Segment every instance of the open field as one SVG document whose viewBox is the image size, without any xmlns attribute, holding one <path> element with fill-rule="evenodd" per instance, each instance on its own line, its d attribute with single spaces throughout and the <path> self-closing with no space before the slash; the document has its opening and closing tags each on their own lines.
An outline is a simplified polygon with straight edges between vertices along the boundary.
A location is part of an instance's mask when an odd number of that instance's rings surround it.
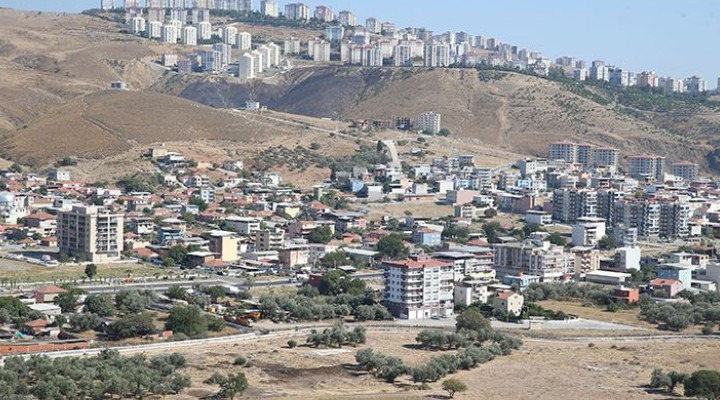
<svg viewBox="0 0 720 400">
<path fill-rule="evenodd" d="M 453 206 L 444 204 L 440 204 L 433 202 L 423 202 L 421 203 L 378 203 L 368 204 L 367 207 L 370 210 L 370 219 L 378 219 L 384 216 L 389 216 L 397 218 L 404 218 L 406 210 L 416 217 L 424 217 L 437 218 L 447 216 L 453 214 Z"/>
<path fill-rule="evenodd" d="M 647 323 L 638 319 L 639 308 L 627 310 L 620 310 L 616 312 L 609 312 L 602 308 L 594 306 L 584 306 L 579 302 L 572 302 L 549 300 L 537 302 L 540 306 L 546 309 L 565 312 L 567 314 L 573 314 L 586 319 L 591 319 L 608 322 L 629 325 L 649 329 L 655 329 L 656 325 Z"/>
<path fill-rule="evenodd" d="M 627 341 L 613 340 L 571 342 L 526 338 L 524 347 L 510 356 L 498 358 L 471 371 L 462 371 L 454 375 L 468 384 L 470 391 L 455 396 L 460 399 L 603 399 L 621 397 L 627 399 L 665 399 L 667 394 L 647 392 L 643 386 L 648 383 L 653 368 L 673 369 L 689 373 L 699 368 L 720 369 L 720 340 L 648 341 L 637 339 Z M 210 395 L 218 389 L 202 382 L 215 372 L 226 373 L 243 370 L 251 385 L 244 397 L 274 399 L 306 398 L 311 399 L 379 399 L 383 400 L 443 398 L 445 394 L 440 388 L 440 382 L 430 384 L 431 390 L 417 391 L 416 386 L 404 376 L 394 384 L 388 384 L 353 369 L 355 351 L 368 346 L 387 355 L 399 356 L 410 366 L 420 365 L 431 357 L 444 353 L 418 350 L 403 345 L 414 344 L 415 330 L 371 331 L 368 335 L 368 343 L 357 348 L 329 349 L 316 349 L 304 347 L 289 349 L 285 344 L 290 337 L 263 339 L 246 343 L 217 345 L 180 351 L 187 356 L 190 367 L 184 371 L 192 377 L 193 385 L 178 398 L 192 399 Z M 250 368 L 233 366 L 232 361 L 240 355 L 253 362 Z M 299 343 L 304 342 L 304 336 L 296 336 Z"/>
<path fill-rule="evenodd" d="M 20 282 L 34 282 L 57 281 L 78 280 L 87 279 L 84 272 L 86 267 L 81 265 L 50 266 L 50 267 L 14 260 L 2 259 L 0 262 L 0 280 Z M 113 263 L 111 264 L 98 264 L 98 272 L 95 279 L 125 278 L 129 276 L 136 278 L 150 276 L 162 276 L 168 273 L 166 270 L 147 264 L 129 263 Z"/>
</svg>

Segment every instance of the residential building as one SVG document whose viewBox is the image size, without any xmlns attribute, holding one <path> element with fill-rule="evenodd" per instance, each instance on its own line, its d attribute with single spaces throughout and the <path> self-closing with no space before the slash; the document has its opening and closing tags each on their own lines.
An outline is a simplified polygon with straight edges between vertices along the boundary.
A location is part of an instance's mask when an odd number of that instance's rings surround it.
<svg viewBox="0 0 720 400">
<path fill-rule="evenodd" d="M 340 24 L 353 27 L 356 26 L 356 18 L 354 14 L 352 12 L 344 10 L 345 11 L 340 11 L 337 18 L 340 23 Z"/>
<path fill-rule="evenodd" d="M 238 31 L 236 27 L 232 26 L 226 26 L 223 30 L 223 43 L 232 46 L 236 46 L 237 44 L 237 37 Z"/>
<path fill-rule="evenodd" d="M 263 15 L 276 18 L 279 16 L 279 7 L 276 1 L 270 0 L 262 0 L 260 7 L 260 13 Z"/>
<path fill-rule="evenodd" d="M 428 132 L 432 134 L 438 134 L 441 129 L 441 115 L 433 112 L 425 112 L 418 115 L 417 130 L 424 132 Z"/>
<path fill-rule="evenodd" d="M 436 315 L 449 315 L 453 313 L 454 282 L 453 265 L 424 256 L 415 256 L 402 261 L 387 261 L 383 263 L 385 282 L 384 303 L 395 317 L 406 319 L 416 319 L 429 318 Z"/>
<path fill-rule="evenodd" d="M 193 46 L 197 45 L 197 28 L 190 26 L 185 26 L 182 31 L 182 44 L 186 45 Z"/>
<path fill-rule="evenodd" d="M 341 24 L 336 26 L 332 26 L 326 27 L 324 31 L 326 40 L 333 42 L 339 42 L 343 40 L 345 29 Z"/>
<path fill-rule="evenodd" d="M 150 21 L 147 25 L 147 29 L 146 33 L 148 38 L 153 39 L 160 39 L 162 36 L 162 32 L 163 26 L 162 22 L 158 21 Z"/>
<path fill-rule="evenodd" d="M 236 36 L 236 45 L 238 49 L 242 51 L 249 50 L 251 49 L 252 45 L 252 36 L 250 33 L 246 32 L 239 32 Z"/>
<path fill-rule="evenodd" d="M 174 44 L 178 42 L 179 38 L 179 31 L 176 25 L 167 24 L 162 26 L 161 35 L 161 41 L 165 43 L 169 43 Z"/>
<path fill-rule="evenodd" d="M 447 43 L 439 42 L 430 42 L 425 45 L 425 67 L 447 67 L 451 65 L 450 56 L 450 47 Z"/>
<path fill-rule="evenodd" d="M 682 283 L 681 284 L 682 288 L 691 288 L 692 272 L 695 268 L 687 265 L 666 263 L 657 267 L 657 278 L 663 279 L 676 280 Z"/>
<path fill-rule="evenodd" d="M 130 21 L 129 26 L 130 24 L 130 29 L 132 33 L 137 35 L 145 32 L 146 30 L 146 21 L 144 18 L 140 17 L 133 17 Z"/>
<path fill-rule="evenodd" d="M 600 251 L 590 247 L 578 246 L 571 249 L 574 259 L 574 272 L 576 276 L 589 272 L 598 270 L 600 267 Z"/>
<path fill-rule="evenodd" d="M 469 306 L 475 303 L 483 304 L 487 303 L 491 293 L 489 292 L 488 287 L 491 281 L 483 280 L 476 280 L 464 281 L 455 281 L 453 300 L 456 306 Z"/>
<path fill-rule="evenodd" d="M 335 15 L 331 8 L 326 6 L 321 5 L 317 6 L 314 12 L 314 19 L 325 22 L 331 22 L 335 19 Z"/>
<path fill-rule="evenodd" d="M 212 37 L 212 27 L 211 23 L 206 21 L 203 21 L 198 23 L 198 36 L 200 40 L 210 40 Z"/>
<path fill-rule="evenodd" d="M 277 228 L 273 229 L 269 229 L 259 230 L 255 231 L 255 241 L 256 251 L 262 251 L 277 250 L 281 248 L 284 242 L 284 230 Z"/>
<path fill-rule="evenodd" d="M 430 246 L 439 246 L 441 243 L 441 231 L 429 228 L 424 228 L 420 226 L 413 230 L 413 243 L 421 245 Z"/>
<path fill-rule="evenodd" d="M 506 315 L 521 316 L 524 302 L 524 297 L 521 295 L 512 291 L 505 291 L 495 295 L 493 302 L 493 311 L 502 313 Z"/>
<path fill-rule="evenodd" d="M 254 57 L 249 53 L 245 53 L 240 56 L 238 63 L 238 78 L 248 80 L 255 78 L 255 74 Z"/>
<path fill-rule="evenodd" d="M 681 178 L 688 183 L 696 181 L 698 179 L 699 171 L 699 165 L 695 163 L 689 162 L 679 162 L 671 165 L 671 174 L 677 177 Z"/>
<path fill-rule="evenodd" d="M 261 220 L 256 218 L 238 217 L 232 216 L 225 219 L 225 224 L 237 232 L 241 235 L 247 236 L 251 236 L 261 229 Z"/>
<path fill-rule="evenodd" d="M 310 18 L 310 8 L 303 3 L 291 3 L 285 5 L 285 18 L 289 20 L 297 20 L 308 21 Z"/>
<path fill-rule="evenodd" d="M 538 276 L 545 281 L 557 280 L 569 272 L 571 264 L 569 255 L 565 253 L 563 247 L 552 245 L 549 242 L 537 239 L 520 242 L 497 244 L 494 246 L 495 254 L 495 267 L 499 274 L 505 275 L 520 274 L 520 273 L 534 275 Z"/>
<path fill-rule="evenodd" d="M 645 180 L 648 179 L 661 182 L 664 182 L 664 157 L 653 155 L 637 155 L 629 158 L 629 173 L 632 178 Z"/>
<path fill-rule="evenodd" d="M 582 217 L 577 219 L 576 223 L 572 225 L 572 244 L 575 246 L 588 246 L 592 247 L 596 246 L 606 233 L 606 222 L 604 219 L 595 217 Z"/>
<path fill-rule="evenodd" d="M 373 34 L 380 34 L 381 32 L 381 23 L 378 19 L 374 18 L 367 18 L 365 22 L 365 27 L 367 31 Z"/>
<path fill-rule="evenodd" d="M 650 281 L 648 287 L 654 297 L 671 298 L 675 297 L 678 293 L 684 289 L 683 285 L 680 281 L 672 279 L 667 279 L 657 278 Z"/>
<path fill-rule="evenodd" d="M 639 289 L 635 288 L 628 288 L 624 286 L 620 285 L 620 286 L 616 287 L 613 294 L 613 299 L 616 301 L 620 301 L 629 304 L 635 303 L 639 302 Z"/>
<path fill-rule="evenodd" d="M 240 258 L 238 254 L 238 246 L 239 240 L 237 236 L 234 232 L 218 231 L 211 231 L 206 236 L 208 243 L 209 250 L 215 254 L 216 258 L 224 262 L 232 262 L 236 261 Z"/>
<path fill-rule="evenodd" d="M 587 217 L 597 217 L 597 191 L 588 189 L 556 189 L 553 193 L 553 220 L 563 223 L 567 223 L 572 224 L 577 222 L 578 218 Z"/>
<path fill-rule="evenodd" d="M 559 142 L 550 144 L 549 157 L 550 160 L 562 160 L 569 163 L 576 163 L 578 158 L 577 151 L 578 146 L 576 143 L 566 142 Z"/>
<path fill-rule="evenodd" d="M 303 245 L 301 246 L 292 246 L 280 249 L 279 252 L 279 259 L 280 265 L 284 268 L 293 268 L 297 266 L 302 266 L 310 264 L 310 251 L 307 246 Z"/>
<path fill-rule="evenodd" d="M 693 76 L 685 79 L 685 84 L 687 92 L 694 93 L 704 93 L 707 89 L 707 85 L 704 79 L 697 76 Z"/>
<path fill-rule="evenodd" d="M 72 210 L 59 212 L 57 220 L 57 231 L 58 245 L 60 253 L 71 255 L 92 262 L 102 262 L 120 259 L 123 248 L 123 215 L 112 213 L 106 209 L 93 206 L 73 206 Z"/>
<path fill-rule="evenodd" d="M 308 50 L 314 61 L 319 62 L 329 62 L 331 53 L 331 44 L 323 40 L 318 41 L 308 41 Z"/>
<path fill-rule="evenodd" d="M 285 54 L 300 54 L 301 49 L 301 45 L 300 40 L 293 38 L 291 38 L 284 41 L 283 52 Z"/>
</svg>

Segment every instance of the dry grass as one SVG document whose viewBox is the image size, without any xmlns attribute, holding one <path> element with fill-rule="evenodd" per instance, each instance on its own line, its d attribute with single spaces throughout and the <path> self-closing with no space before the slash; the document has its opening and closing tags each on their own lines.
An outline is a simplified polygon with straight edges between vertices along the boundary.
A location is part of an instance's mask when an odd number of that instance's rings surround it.
<svg viewBox="0 0 720 400">
<path fill-rule="evenodd" d="M 416 217 L 438 218 L 454 214 L 453 206 L 444 204 L 440 204 L 433 202 L 424 202 L 420 203 L 402 203 L 396 204 L 384 203 L 370 204 L 367 206 L 370 211 L 370 219 L 379 219 L 383 216 L 389 216 L 397 218 L 404 218 L 406 210 Z"/>
<path fill-rule="evenodd" d="M 78 265 L 52 266 L 47 267 L 20 261 L 3 259 L 0 263 L 0 279 L 21 282 L 38 282 L 68 280 L 78 280 L 87 279 L 84 272 L 86 266 Z M 97 275 L 95 279 L 104 278 L 125 278 L 129 276 L 137 278 L 141 277 L 160 276 L 167 275 L 167 271 L 157 267 L 148 264 L 126 263 L 114 263 L 112 264 L 98 264 Z"/>
<path fill-rule="evenodd" d="M 510 356 L 499 358 L 471 371 L 462 371 L 454 375 L 469 385 L 469 391 L 455 397 L 461 399 L 604 399 L 618 397 L 630 399 L 660 399 L 668 397 L 662 393 L 647 393 L 643 386 L 648 383 L 652 369 L 659 368 L 691 372 L 700 368 L 720 369 L 720 360 L 716 356 L 720 350 L 720 341 L 653 342 L 641 341 L 602 341 L 589 348 L 589 342 L 569 342 L 548 340 L 526 339 L 524 347 Z M 286 346 L 289 337 L 230 345 L 221 345 L 185 350 L 190 366 L 185 372 L 190 374 L 194 385 L 178 398 L 188 399 L 211 395 L 217 388 L 201 383 L 215 372 L 228 373 L 242 370 L 247 376 L 251 387 L 244 396 L 251 398 L 284 399 L 293 398 L 322 399 L 417 399 L 436 398 L 445 394 L 440 387 L 440 382 L 432 383 L 429 391 L 417 391 L 415 385 L 404 377 L 394 384 L 387 384 L 353 369 L 355 348 L 324 352 L 305 347 L 290 349 Z M 414 343 L 415 331 L 399 330 L 391 332 L 368 332 L 368 344 L 357 348 L 370 347 L 384 354 L 402 357 L 409 365 L 419 365 L 438 353 L 412 349 L 403 346 Z M 232 360 L 241 355 L 252 362 L 253 366 L 249 368 L 233 367 Z M 295 337 L 301 344 L 305 337 Z"/>
<path fill-rule="evenodd" d="M 576 302 L 569 302 L 550 300 L 536 302 L 545 309 L 564 312 L 567 314 L 572 314 L 577 315 L 582 318 L 595 320 L 619 324 L 634 326 L 650 329 L 656 328 L 656 325 L 646 323 L 638 319 L 639 309 L 621 310 L 614 312 L 608 312 L 601 308 L 594 306 L 584 306 L 580 303 Z"/>
</svg>

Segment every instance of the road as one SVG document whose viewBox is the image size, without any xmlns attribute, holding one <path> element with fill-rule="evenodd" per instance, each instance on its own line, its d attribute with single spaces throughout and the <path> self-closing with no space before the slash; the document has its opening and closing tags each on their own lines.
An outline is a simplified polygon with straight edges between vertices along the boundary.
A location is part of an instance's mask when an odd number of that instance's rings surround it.
<svg viewBox="0 0 720 400">
<path fill-rule="evenodd" d="M 646 331 L 646 329 L 633 326 L 610 323 L 601 321 L 578 318 L 578 319 L 563 321 L 544 321 L 540 322 L 542 330 L 589 330 L 612 331 L 618 330 L 627 331 Z M 402 326 L 411 326 L 435 328 L 451 328 L 455 326 L 455 316 L 447 318 L 418 320 L 399 320 L 395 322 Z M 519 329 L 528 330 L 530 326 L 529 320 L 524 320 L 520 323 L 511 323 L 502 321 L 492 320 L 491 324 L 493 328 L 502 329 Z M 538 324 L 538 322 L 533 322 L 533 324 Z"/>
</svg>

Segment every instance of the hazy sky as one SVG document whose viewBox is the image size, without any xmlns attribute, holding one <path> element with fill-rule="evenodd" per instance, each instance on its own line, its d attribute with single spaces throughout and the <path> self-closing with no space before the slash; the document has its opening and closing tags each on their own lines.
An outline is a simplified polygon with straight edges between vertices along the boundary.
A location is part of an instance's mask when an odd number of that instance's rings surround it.
<svg viewBox="0 0 720 400">
<path fill-rule="evenodd" d="M 720 54 L 717 50 L 717 40 L 720 36 L 720 0 L 605 0 L 598 2 L 572 0 L 511 0 L 499 1 L 477 0 L 306 0 L 310 7 L 325 4 L 337 11 L 347 9 L 357 14 L 359 23 L 370 16 L 396 23 L 400 27 L 424 27 L 438 32 L 463 30 L 470 33 L 499 38 L 505 42 L 539 51 L 553 60 L 559 56 L 570 55 L 588 61 L 600 59 L 631 71 L 653 70 L 660 74 L 683 78 L 696 74 L 706 78 L 709 87 L 715 87 L 720 73 Z M 100 0 L 0 0 L 0 6 L 16 8 L 75 12 L 99 6 Z M 260 0 L 254 0 L 254 5 L 259 6 Z M 286 1 L 278 1 L 282 8 Z"/>
</svg>

